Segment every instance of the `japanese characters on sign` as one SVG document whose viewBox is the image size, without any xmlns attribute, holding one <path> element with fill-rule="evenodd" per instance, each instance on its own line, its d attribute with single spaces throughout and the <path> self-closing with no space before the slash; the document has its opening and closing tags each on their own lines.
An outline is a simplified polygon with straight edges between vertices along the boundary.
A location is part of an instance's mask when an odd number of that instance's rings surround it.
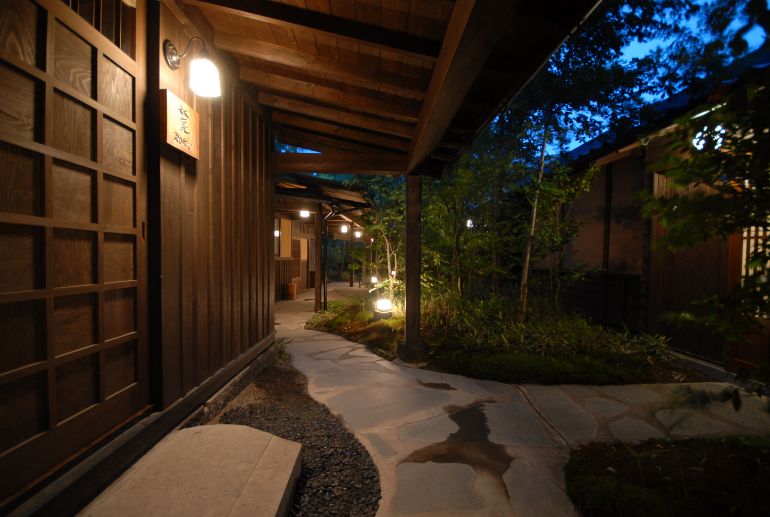
<svg viewBox="0 0 770 517">
<path fill-rule="evenodd" d="M 162 131 L 166 143 L 192 157 L 197 159 L 199 155 L 199 114 L 169 90 L 163 89 L 161 93 L 161 103 Z"/>
</svg>

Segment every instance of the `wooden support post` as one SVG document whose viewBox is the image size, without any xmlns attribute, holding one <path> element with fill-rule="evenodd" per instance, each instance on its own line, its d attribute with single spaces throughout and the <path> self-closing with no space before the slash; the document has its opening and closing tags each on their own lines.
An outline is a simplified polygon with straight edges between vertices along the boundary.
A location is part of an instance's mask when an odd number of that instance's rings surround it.
<svg viewBox="0 0 770 517">
<path fill-rule="evenodd" d="M 322 206 L 319 202 L 315 211 L 314 232 L 314 265 L 315 269 L 314 280 L 314 289 L 315 293 L 314 304 L 314 311 L 319 312 L 321 308 L 321 251 L 322 231 L 323 219 Z"/>
<path fill-rule="evenodd" d="M 405 343 L 400 353 L 402 359 L 411 362 L 420 361 L 424 356 L 424 347 L 420 335 L 420 286 L 421 254 L 421 176 L 411 175 L 407 177 L 406 208 L 406 318 Z"/>
<path fill-rule="evenodd" d="M 354 256 L 353 252 L 354 240 L 353 241 L 354 228 L 351 223 L 349 226 L 349 258 L 348 262 L 349 274 L 349 287 L 354 287 L 354 272 L 353 268 Z"/>
</svg>

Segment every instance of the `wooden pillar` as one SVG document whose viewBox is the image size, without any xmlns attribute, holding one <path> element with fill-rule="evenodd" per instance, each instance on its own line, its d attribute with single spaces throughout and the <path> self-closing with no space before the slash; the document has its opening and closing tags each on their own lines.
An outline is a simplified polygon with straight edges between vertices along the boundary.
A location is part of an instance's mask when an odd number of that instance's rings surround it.
<svg viewBox="0 0 770 517">
<path fill-rule="evenodd" d="M 319 313 L 321 306 L 321 249 L 323 217 L 322 206 L 319 202 L 315 211 L 314 232 L 314 264 L 315 269 L 314 280 L 314 289 L 315 293 L 314 306 L 314 311 Z"/>
<path fill-rule="evenodd" d="M 413 362 L 421 360 L 424 355 L 424 349 L 420 334 L 420 281 L 421 259 L 421 177 L 416 175 L 407 177 L 406 208 L 406 313 L 405 343 L 400 353 L 402 359 Z"/>
<path fill-rule="evenodd" d="M 349 229 L 348 233 L 349 237 L 349 258 L 348 262 L 349 270 L 349 287 L 354 287 L 354 271 L 352 267 L 353 266 L 354 258 L 353 250 L 354 240 L 353 241 L 354 228 L 352 224 L 349 224 Z"/>
</svg>

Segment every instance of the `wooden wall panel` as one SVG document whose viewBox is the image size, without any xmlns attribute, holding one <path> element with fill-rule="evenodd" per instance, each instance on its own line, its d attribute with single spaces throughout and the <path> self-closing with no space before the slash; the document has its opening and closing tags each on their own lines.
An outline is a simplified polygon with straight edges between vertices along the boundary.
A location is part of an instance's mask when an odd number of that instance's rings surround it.
<svg viewBox="0 0 770 517">
<path fill-rule="evenodd" d="M 272 186 L 264 156 L 269 156 L 267 129 L 253 91 L 238 82 L 237 75 L 220 59 L 223 97 L 214 99 L 198 98 L 189 91 L 184 61 L 179 71 L 171 71 L 159 56 L 159 87 L 169 89 L 197 111 L 200 117 L 200 157 L 196 160 L 161 144 L 159 171 L 160 194 L 159 198 L 160 230 L 161 305 L 160 332 L 162 343 L 162 403 L 168 406 L 270 334 L 272 326 L 267 324 L 270 303 L 269 267 L 266 252 L 271 252 L 272 230 L 271 198 Z M 196 33 L 194 27 L 182 24 L 162 2 L 160 8 L 160 43 L 166 39 L 183 46 Z"/>
<path fill-rule="evenodd" d="M 149 410 L 147 316 L 137 309 L 146 301 L 146 249 L 142 230 L 146 205 L 142 199 L 145 178 L 144 149 L 133 144 L 143 141 L 143 113 L 134 106 L 145 104 L 146 75 L 144 38 L 136 39 L 134 31 L 145 34 L 145 16 L 115 39 L 122 45 L 139 46 L 136 61 L 99 32 L 98 5 L 119 0 L 68 3 L 57 0 L 0 0 L 0 217 L 0 335 L 14 337 L 0 350 L 0 514 L 4 514 L 24 493 L 68 463 L 83 457 L 115 430 Z M 136 8 L 144 14 L 147 0 L 138 0 Z M 78 9 L 91 14 L 81 18 Z"/>
</svg>

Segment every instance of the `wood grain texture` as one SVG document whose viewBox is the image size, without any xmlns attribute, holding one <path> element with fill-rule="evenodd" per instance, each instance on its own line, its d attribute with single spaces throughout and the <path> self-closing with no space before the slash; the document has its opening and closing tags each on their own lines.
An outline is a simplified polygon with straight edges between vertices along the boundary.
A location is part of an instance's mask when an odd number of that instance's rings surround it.
<svg viewBox="0 0 770 517">
<path fill-rule="evenodd" d="M 63 221 L 96 222 L 96 203 L 95 198 L 96 180 L 94 172 L 62 162 L 56 161 L 52 167 L 53 197 L 53 216 Z"/>
<path fill-rule="evenodd" d="M 43 276 L 42 271 L 42 232 L 36 228 L 25 227 L 0 224 L 0 292 L 6 292 L 30 290 L 42 287 Z"/>
<path fill-rule="evenodd" d="M 4 165 L 0 169 L 0 211 L 30 215 L 42 215 L 43 183 L 42 156 L 6 143 L 0 142 L 0 163 Z"/>
<path fill-rule="evenodd" d="M 105 117 L 103 123 L 103 164 L 106 168 L 127 174 L 134 175 L 134 136 L 131 130 Z"/>
<path fill-rule="evenodd" d="M 103 331 L 105 339 L 111 339 L 136 331 L 136 289 L 119 289 L 106 291 L 104 295 L 104 308 L 103 323 L 104 327 Z"/>
<path fill-rule="evenodd" d="M 96 283 L 96 233 L 74 230 L 56 229 L 54 233 L 54 286 L 61 287 Z"/>
<path fill-rule="evenodd" d="M 35 117 L 36 111 L 35 106 L 36 88 L 35 81 L 27 76 L 22 74 L 7 66 L 0 64 L 0 125 L 5 131 L 29 140 L 34 140 L 36 133 Z"/>
<path fill-rule="evenodd" d="M 134 120 L 134 80 L 132 76 L 121 68 L 110 59 L 102 57 L 102 73 L 100 81 L 99 96 L 99 102 L 109 107 L 130 120 Z"/>
<path fill-rule="evenodd" d="M 38 8 L 31 0 L 0 0 L 0 53 L 15 57 L 21 61 L 36 67 L 38 54 L 37 45 L 38 37 L 37 32 Z"/>
<path fill-rule="evenodd" d="M 111 282 L 129 280 L 134 280 L 136 276 L 135 258 L 136 252 L 135 236 L 131 235 L 115 234 L 105 234 L 104 239 L 104 282 Z"/>
<path fill-rule="evenodd" d="M 135 227 L 135 185 L 126 181 L 106 175 L 102 184 L 103 191 L 102 216 L 101 222 L 108 225 L 124 227 Z"/>
<path fill-rule="evenodd" d="M 56 381 L 57 405 L 59 421 L 65 420 L 80 411 L 98 402 L 99 398 L 98 385 L 98 360 L 96 354 L 91 354 L 84 357 L 70 361 L 56 367 Z"/>
<path fill-rule="evenodd" d="M 0 372 L 7 371 L 41 360 L 45 359 L 45 304 L 41 301 L 36 300 L 24 302 L 0 304 L 0 334 L 3 338 L 4 343 L 0 350 Z"/>
<path fill-rule="evenodd" d="M 60 22 L 56 22 L 54 44 L 54 76 L 69 85 L 77 91 L 89 97 L 93 95 L 93 58 L 94 50 L 92 46 L 74 33 Z"/>
<path fill-rule="evenodd" d="M 46 379 L 44 374 L 36 374 L 2 386 L 3 395 L 0 399 L 0 422 L 2 422 L 0 436 L 0 452 L 4 452 L 12 447 L 37 434 L 47 429 Z"/>
<path fill-rule="evenodd" d="M 94 159 L 94 113 L 90 108 L 56 91 L 54 95 L 53 110 L 53 139 L 52 146 L 90 160 Z"/>
<path fill-rule="evenodd" d="M 57 298 L 54 303 L 54 312 L 52 341 L 54 349 L 54 355 L 58 356 L 80 348 L 96 344 L 98 340 L 97 333 L 97 302 L 95 294 L 84 294 L 74 296 Z"/>
<path fill-rule="evenodd" d="M 105 355 L 105 395 L 109 396 L 122 389 L 136 382 L 138 377 L 137 372 L 137 341 L 130 341 L 107 349 Z"/>
</svg>

